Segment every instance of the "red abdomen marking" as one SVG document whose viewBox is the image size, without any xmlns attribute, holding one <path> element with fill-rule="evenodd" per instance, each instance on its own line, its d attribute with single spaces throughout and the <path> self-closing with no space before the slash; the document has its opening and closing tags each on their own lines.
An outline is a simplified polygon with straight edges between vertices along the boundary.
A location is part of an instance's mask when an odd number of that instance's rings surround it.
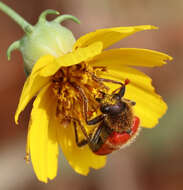
<svg viewBox="0 0 183 190">
<path fill-rule="evenodd" d="M 131 134 L 127 133 L 128 132 L 118 133 L 114 131 L 111 135 L 110 135 L 106 141 L 95 154 L 102 155 L 110 154 L 111 153 L 115 150 L 117 150 L 121 148 L 122 148 L 122 146 L 126 144 L 129 140 L 131 140 L 138 130 L 140 122 L 139 118 L 135 116 L 134 119 L 133 125 L 131 129 Z"/>
<path fill-rule="evenodd" d="M 140 121 L 140 119 L 139 118 L 135 116 L 134 118 L 134 122 L 132 128 L 132 135 L 134 135 L 137 131 L 139 127 Z"/>
</svg>

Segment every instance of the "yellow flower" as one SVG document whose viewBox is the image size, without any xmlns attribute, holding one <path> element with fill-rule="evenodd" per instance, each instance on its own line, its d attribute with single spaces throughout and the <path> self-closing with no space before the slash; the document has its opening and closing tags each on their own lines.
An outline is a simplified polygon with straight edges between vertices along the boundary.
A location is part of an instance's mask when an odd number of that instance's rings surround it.
<svg viewBox="0 0 183 190">
<path fill-rule="evenodd" d="M 41 13 L 37 23 L 33 26 L 22 18 L 22 17 L 2 2 L 0 2 L 0 10 L 7 14 L 24 30 L 25 34 L 21 39 L 11 44 L 7 51 L 8 59 L 10 59 L 12 51 L 17 49 L 21 51 L 23 58 L 25 71 L 28 76 L 24 86 L 15 116 L 15 121 L 18 125 L 18 117 L 32 98 L 37 96 L 34 102 L 29 123 L 27 142 L 26 159 L 28 162 L 30 154 L 33 167 L 39 180 L 46 183 L 48 179 L 52 179 L 57 175 L 58 149 L 59 145 L 72 168 L 77 172 L 84 175 L 88 174 L 90 168 L 98 169 L 104 166 L 106 160 L 105 156 L 98 156 L 91 151 L 88 145 L 79 148 L 75 143 L 76 138 L 73 124 L 76 118 L 82 124 L 83 128 L 78 129 L 78 137 L 82 139 L 87 132 L 90 136 L 96 130 L 96 126 L 88 127 L 85 122 L 86 116 L 90 119 L 96 116 L 100 113 L 99 108 L 99 104 L 96 100 L 101 97 L 99 95 L 106 92 L 110 93 L 119 88 L 116 84 L 100 80 L 100 78 L 111 79 L 123 83 L 125 79 L 130 79 L 130 83 L 126 89 L 125 98 L 137 102 L 133 109 L 135 116 L 139 117 L 141 122 L 142 127 L 153 128 L 158 122 L 158 121 L 166 111 L 167 107 L 159 95 L 155 93 L 154 89 L 151 84 L 151 80 L 148 76 L 130 66 L 154 67 L 163 65 L 172 58 L 166 54 L 155 51 L 145 49 L 125 48 L 106 50 L 105 49 L 120 40 L 139 31 L 154 29 L 157 28 L 151 25 L 128 27 L 122 27 L 103 29 L 84 35 L 76 41 L 71 31 L 59 24 L 65 20 L 70 19 L 79 24 L 79 19 L 71 15 L 61 15 L 50 21 L 46 21 L 47 14 L 59 14 L 59 12 L 52 10 L 46 10 Z M 83 105 L 87 109 L 88 113 L 83 113 Z M 88 108 L 82 103 L 88 101 Z"/>
<path fill-rule="evenodd" d="M 58 146 L 60 146 L 69 163 L 75 171 L 86 176 L 90 168 L 99 169 L 105 165 L 105 156 L 97 156 L 86 146 L 80 148 L 76 146 L 74 131 L 70 117 L 78 118 L 82 121 L 86 128 L 82 114 L 82 107 L 81 98 L 77 90 L 71 85 L 71 81 L 77 83 L 85 92 L 89 101 L 89 110 L 93 110 L 94 113 L 97 112 L 97 105 L 95 97 L 99 90 L 105 90 L 107 86 L 111 91 L 117 88 L 115 84 L 97 82 L 92 77 L 94 74 L 95 76 L 124 82 L 127 77 L 131 81 L 126 90 L 125 98 L 135 101 L 134 112 L 140 119 L 142 127 L 152 128 L 157 124 L 159 119 L 166 112 L 167 106 L 160 96 L 156 94 L 154 88 L 151 84 L 151 78 L 131 66 L 153 67 L 165 65 L 167 60 L 173 59 L 166 54 L 151 50 L 131 48 L 123 48 L 108 50 L 104 50 L 118 41 L 136 32 L 145 30 L 156 29 L 154 26 L 147 25 L 143 26 L 123 27 L 102 29 L 85 35 L 78 39 L 74 45 L 72 52 L 66 54 L 59 57 L 55 57 L 51 55 L 47 55 L 43 56 L 36 62 L 30 75 L 25 82 L 18 107 L 15 116 L 16 123 L 18 123 L 18 117 L 30 100 L 35 96 L 37 96 L 34 102 L 29 123 L 27 143 L 27 155 L 30 151 L 33 168 L 39 180 L 45 182 L 49 179 L 53 179 L 57 173 Z"/>
</svg>

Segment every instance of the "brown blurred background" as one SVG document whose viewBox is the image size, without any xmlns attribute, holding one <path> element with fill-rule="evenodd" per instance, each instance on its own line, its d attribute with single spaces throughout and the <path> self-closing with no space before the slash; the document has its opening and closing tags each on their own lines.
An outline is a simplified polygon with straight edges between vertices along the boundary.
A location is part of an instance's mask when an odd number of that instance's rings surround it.
<svg viewBox="0 0 183 190">
<path fill-rule="evenodd" d="M 72 30 L 76 38 L 88 32 L 93 31 L 99 28 L 121 26 L 148 24 L 159 26 L 159 31 L 149 31 L 138 33 L 125 39 L 112 47 L 132 47 L 147 48 L 162 51 L 169 54 L 174 57 L 173 62 L 161 68 L 147 69 L 141 69 L 153 77 L 153 83 L 156 87 L 157 91 L 162 95 L 169 106 L 168 112 L 160 121 L 159 125 L 153 129 L 143 129 L 136 142 L 128 148 L 110 155 L 106 167 L 98 171 L 92 170 L 88 176 L 86 177 L 74 173 L 62 156 L 60 156 L 58 177 L 46 185 L 38 182 L 32 169 L 31 164 L 27 165 L 24 160 L 28 118 L 31 104 L 29 106 L 21 117 L 21 123 L 18 128 L 14 122 L 14 115 L 21 91 L 25 78 L 21 54 L 17 52 L 12 53 L 12 60 L 8 63 L 6 55 L 6 51 L 9 45 L 14 41 L 20 39 L 24 32 L 7 16 L 1 12 L 0 13 L 0 112 L 0 190 L 54 190 L 61 189 L 68 190 L 72 189 L 79 190 L 109 190 L 111 189 L 116 190 L 120 189 L 127 190 L 183 190 L 183 153 L 182 149 L 183 143 L 183 87 L 182 89 L 183 78 L 182 74 L 183 68 L 183 0 L 73 0 L 33 0 L 29 1 L 21 0 L 4 0 L 4 2 L 10 6 L 25 18 L 29 23 L 35 24 L 38 17 L 41 12 L 46 9 L 55 9 L 59 11 L 63 14 L 71 14 L 77 17 L 81 20 L 81 26 L 69 21 L 63 23 Z"/>
</svg>

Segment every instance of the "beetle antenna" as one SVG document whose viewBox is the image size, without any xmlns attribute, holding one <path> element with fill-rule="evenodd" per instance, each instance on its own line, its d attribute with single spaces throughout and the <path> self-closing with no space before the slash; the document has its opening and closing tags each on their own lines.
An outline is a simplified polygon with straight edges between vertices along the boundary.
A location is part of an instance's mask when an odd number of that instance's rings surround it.
<svg viewBox="0 0 183 190">
<path fill-rule="evenodd" d="M 130 83 L 130 80 L 128 79 L 126 79 L 124 85 L 126 85 Z"/>
<path fill-rule="evenodd" d="M 130 80 L 128 79 L 126 79 L 123 85 L 120 89 L 118 93 L 119 97 L 122 98 L 124 96 L 126 88 L 126 85 L 130 83 Z"/>
</svg>

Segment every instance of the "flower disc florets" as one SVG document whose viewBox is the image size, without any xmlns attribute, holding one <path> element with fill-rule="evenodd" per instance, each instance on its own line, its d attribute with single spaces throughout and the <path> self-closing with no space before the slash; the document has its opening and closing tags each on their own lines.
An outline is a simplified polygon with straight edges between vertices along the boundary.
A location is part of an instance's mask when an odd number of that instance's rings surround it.
<svg viewBox="0 0 183 190">
<path fill-rule="evenodd" d="M 68 67 L 63 67 L 52 77 L 53 89 L 54 93 L 57 97 L 58 99 L 57 110 L 57 116 L 60 120 L 61 123 L 66 122 L 70 122 L 73 118 L 77 118 L 82 121 L 84 120 L 83 115 L 83 100 L 79 91 L 82 90 L 85 94 L 89 103 L 90 101 L 89 108 L 90 111 L 88 116 L 91 117 L 93 113 L 97 111 L 98 109 L 98 104 L 96 100 L 96 96 L 100 95 L 100 91 L 106 91 L 107 87 L 101 82 L 97 80 L 97 77 L 98 73 L 103 71 L 105 70 L 104 66 L 103 68 L 93 67 L 88 64 L 84 61 L 83 63 Z M 80 87 L 80 89 L 77 88 Z"/>
</svg>

